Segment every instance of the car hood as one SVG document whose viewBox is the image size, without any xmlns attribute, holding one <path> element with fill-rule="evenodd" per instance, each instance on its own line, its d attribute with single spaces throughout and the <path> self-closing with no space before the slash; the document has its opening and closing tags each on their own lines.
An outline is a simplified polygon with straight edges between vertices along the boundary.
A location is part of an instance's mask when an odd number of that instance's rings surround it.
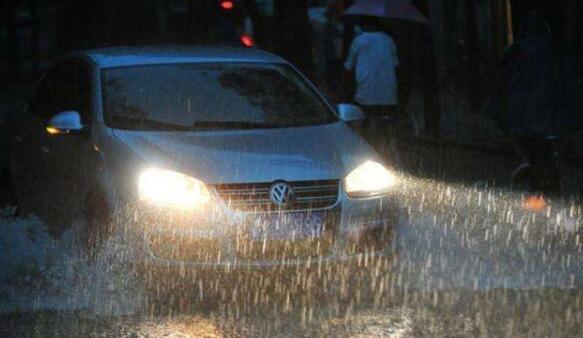
<svg viewBox="0 0 583 338">
<path fill-rule="evenodd" d="M 338 123 L 324 125 L 292 128 L 246 130 L 179 132 L 154 132 L 115 130 L 113 134 L 148 165 L 179 171 L 191 175 L 208 183 L 237 183 L 270 182 L 278 180 L 290 181 L 336 179 L 342 178 L 364 161 L 377 158 L 376 154 L 364 140 L 343 123 Z"/>
</svg>

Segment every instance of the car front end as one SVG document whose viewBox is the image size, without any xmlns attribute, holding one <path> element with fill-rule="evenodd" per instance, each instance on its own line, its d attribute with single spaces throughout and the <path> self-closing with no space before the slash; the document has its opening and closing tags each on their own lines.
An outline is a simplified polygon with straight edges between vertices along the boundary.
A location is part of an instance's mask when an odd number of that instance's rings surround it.
<svg viewBox="0 0 583 338">
<path fill-rule="evenodd" d="M 346 260 L 363 254 L 384 255 L 390 252 L 392 241 L 391 230 L 398 212 L 390 191 L 394 184 L 392 174 L 375 162 L 366 162 L 345 179 L 219 184 L 207 185 L 193 178 L 167 170 L 147 169 L 140 176 L 139 182 L 140 200 L 135 211 L 135 225 L 143 231 L 143 256 L 150 265 L 190 267 L 266 267 L 310 264 L 330 260 Z M 377 186 L 386 184 L 379 189 L 370 187 L 372 180 Z M 351 176 L 362 176 L 355 179 L 351 180 Z"/>
</svg>

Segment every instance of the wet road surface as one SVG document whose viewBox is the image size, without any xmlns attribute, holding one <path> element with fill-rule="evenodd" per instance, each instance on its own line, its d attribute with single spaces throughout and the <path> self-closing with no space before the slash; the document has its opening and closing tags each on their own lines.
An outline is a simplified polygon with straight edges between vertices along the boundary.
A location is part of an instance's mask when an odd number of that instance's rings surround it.
<svg viewBox="0 0 583 338">
<path fill-rule="evenodd" d="M 522 196 L 500 190 L 471 188 L 426 180 L 404 178 L 399 198 L 403 212 L 395 231 L 394 253 L 389 257 L 364 256 L 350 264 L 328 264 L 321 267 L 277 272 L 248 273 L 207 279 L 201 282 L 189 275 L 167 280 L 156 274 L 147 283 L 137 278 L 123 261 L 124 243 L 109 243 L 105 254 L 96 264 L 88 265 L 67 251 L 66 239 L 55 241 L 44 237 L 37 220 L 1 220 L 4 229 L 12 229 L 0 239 L 0 245 L 44 246 L 44 250 L 27 260 L 37 260 L 35 266 L 14 263 L 9 277 L 6 271 L 0 289 L 0 337 L 246 337 L 269 336 L 291 337 L 304 336 L 363 337 L 500 337 L 576 337 L 583 332 L 583 259 L 581 206 L 569 201 L 554 201 L 539 212 L 525 211 Z M 15 247 L 7 252 L 17 253 L 21 250 Z M 25 242 L 34 236 L 33 245 Z"/>
</svg>

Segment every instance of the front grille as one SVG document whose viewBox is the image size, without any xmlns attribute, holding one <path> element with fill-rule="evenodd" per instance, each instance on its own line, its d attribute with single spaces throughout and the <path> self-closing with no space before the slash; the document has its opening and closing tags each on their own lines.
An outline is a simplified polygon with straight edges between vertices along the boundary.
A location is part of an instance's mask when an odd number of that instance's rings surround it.
<svg viewBox="0 0 583 338">
<path fill-rule="evenodd" d="M 216 190 L 228 207 L 237 210 L 249 212 L 259 211 L 260 212 L 276 210 L 281 210 L 274 204 L 270 198 L 269 191 L 273 183 L 253 183 L 251 184 L 223 184 L 214 186 Z M 338 198 L 339 180 L 321 180 L 314 181 L 287 182 L 293 189 L 295 197 L 294 202 L 283 208 L 287 210 L 323 209 L 333 206 L 336 202 Z"/>
</svg>

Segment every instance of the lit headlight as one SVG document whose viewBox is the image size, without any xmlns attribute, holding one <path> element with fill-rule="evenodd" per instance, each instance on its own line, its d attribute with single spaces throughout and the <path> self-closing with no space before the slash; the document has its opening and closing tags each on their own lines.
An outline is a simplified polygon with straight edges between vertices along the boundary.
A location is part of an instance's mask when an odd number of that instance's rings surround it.
<svg viewBox="0 0 583 338">
<path fill-rule="evenodd" d="M 393 174 L 382 165 L 376 162 L 371 161 L 367 161 L 351 172 L 345 179 L 345 185 L 346 193 L 351 197 L 368 197 L 385 193 L 394 185 L 396 180 Z"/>
<path fill-rule="evenodd" d="M 189 209 L 205 203 L 210 200 L 210 194 L 203 182 L 189 176 L 173 171 L 158 169 L 147 169 L 139 176 L 139 193 L 140 199 L 155 203 L 161 206 L 185 209 Z"/>
</svg>

